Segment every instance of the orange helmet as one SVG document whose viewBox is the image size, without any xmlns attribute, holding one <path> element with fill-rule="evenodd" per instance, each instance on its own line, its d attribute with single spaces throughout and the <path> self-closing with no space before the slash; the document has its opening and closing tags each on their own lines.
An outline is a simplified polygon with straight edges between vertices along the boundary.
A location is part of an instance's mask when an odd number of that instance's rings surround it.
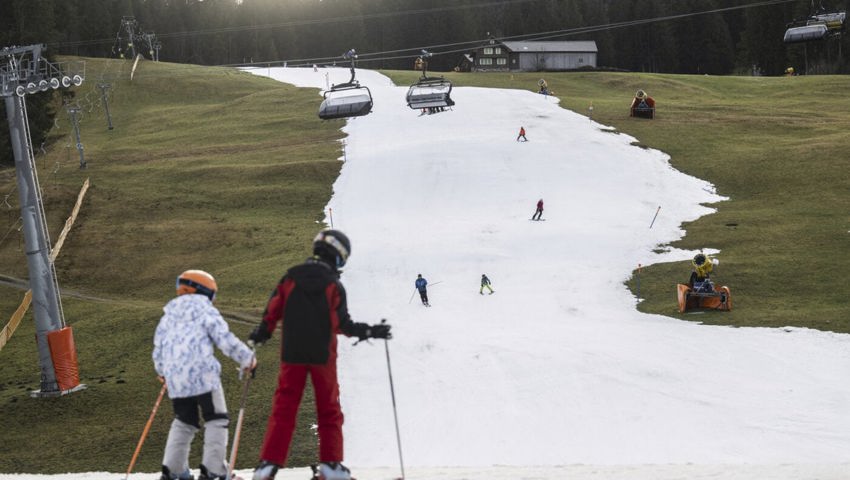
<svg viewBox="0 0 850 480">
<path fill-rule="evenodd" d="M 207 296 L 211 301 L 214 300 L 217 290 L 217 285 L 213 276 L 206 272 L 201 270 L 187 270 L 178 276 L 176 282 L 176 287 L 177 295 L 190 294 L 199 294 Z"/>
</svg>

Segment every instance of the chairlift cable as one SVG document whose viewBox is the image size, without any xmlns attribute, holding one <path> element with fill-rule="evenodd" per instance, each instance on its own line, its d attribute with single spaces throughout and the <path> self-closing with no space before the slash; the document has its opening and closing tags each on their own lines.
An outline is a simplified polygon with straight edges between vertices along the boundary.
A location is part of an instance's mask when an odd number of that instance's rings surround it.
<svg viewBox="0 0 850 480">
<path fill-rule="evenodd" d="M 476 4 L 447 6 L 428 9 L 419 9 L 396 12 L 387 12 L 321 19 L 300 20 L 270 24 L 229 27 L 223 27 L 212 29 L 206 29 L 158 34 L 157 38 L 174 38 L 225 33 L 229 33 L 298 26 L 317 25 L 332 23 L 339 23 L 352 21 L 377 19 L 408 15 L 416 15 L 468 9 L 535 2 L 541 0 L 500 0 Z M 113 41 L 110 39 L 98 39 L 51 43 L 48 46 L 68 47 L 101 44 Z"/>
</svg>

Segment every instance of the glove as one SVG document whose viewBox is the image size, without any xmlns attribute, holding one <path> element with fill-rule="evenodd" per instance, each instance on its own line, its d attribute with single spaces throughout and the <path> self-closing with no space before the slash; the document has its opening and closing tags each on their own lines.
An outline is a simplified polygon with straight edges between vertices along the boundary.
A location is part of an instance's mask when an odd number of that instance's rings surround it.
<svg viewBox="0 0 850 480">
<path fill-rule="evenodd" d="M 250 374 L 251 378 L 255 378 L 256 371 L 257 367 L 257 361 L 256 356 L 252 357 L 250 365 L 241 369 L 240 369 L 238 377 L 241 380 L 245 374 Z"/>
<path fill-rule="evenodd" d="M 367 334 L 369 338 L 386 339 L 392 339 L 391 326 L 387 324 L 383 323 L 382 324 L 372 325 L 367 330 Z"/>
<path fill-rule="evenodd" d="M 714 266 L 718 266 L 719 264 L 719 259 L 713 258 L 711 261 Z"/>
<path fill-rule="evenodd" d="M 264 344 L 271 336 L 266 327 L 265 323 L 260 323 L 252 332 L 249 336 L 248 342 L 249 346 L 260 345 Z"/>
</svg>

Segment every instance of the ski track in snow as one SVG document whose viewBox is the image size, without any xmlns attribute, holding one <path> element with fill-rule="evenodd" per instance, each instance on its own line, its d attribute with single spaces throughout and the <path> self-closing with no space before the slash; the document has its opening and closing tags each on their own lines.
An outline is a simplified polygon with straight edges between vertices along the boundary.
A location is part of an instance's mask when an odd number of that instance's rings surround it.
<svg viewBox="0 0 850 480">
<path fill-rule="evenodd" d="M 631 145 L 636 140 L 560 107 L 555 99 L 526 91 L 457 87 L 452 92 L 454 110 L 423 117 L 405 105 L 406 88 L 373 71 L 357 70 L 357 79 L 372 91 L 374 112 L 345 123 L 345 161 L 330 202 L 334 225 L 352 238 L 352 256 L 343 276 L 354 320 L 373 323 L 387 317 L 395 335 L 389 346 L 407 478 L 412 479 L 695 479 L 836 479 L 850 477 L 850 336 L 804 329 L 733 328 L 710 326 L 636 312 L 636 300 L 623 285 L 636 265 L 691 258 L 693 252 L 673 249 L 659 256 L 653 249 L 683 236 L 682 223 L 715 211 L 706 205 L 723 201 L 710 184 L 672 169 L 664 153 Z M 383 341 L 353 346 L 341 340 L 339 364 L 347 465 L 360 480 L 398 477 L 398 453 Z M 300 86 L 319 88 L 348 80 L 348 69 L 264 68 L 252 72 Z M 432 309 L 410 300 L 417 272 L 429 280 Z M 496 295 L 478 295 L 480 274 L 490 276 Z M 538 198 L 545 199 L 544 222 L 529 222 Z M 724 270 L 736 269 L 721 253 L 715 279 L 722 285 Z M 670 312 L 675 310 L 674 283 L 688 279 L 688 270 L 670 281 Z M 284 469 L 278 479 L 307 478 L 304 469 Z M 85 480 L 113 474 L 58 475 L 66 480 Z M 0 475 L 0 480 L 45 478 L 32 475 Z M 525 126 L 529 143 L 515 142 L 520 126 Z M 662 208 L 652 228 L 648 228 L 658 206 Z"/>
</svg>

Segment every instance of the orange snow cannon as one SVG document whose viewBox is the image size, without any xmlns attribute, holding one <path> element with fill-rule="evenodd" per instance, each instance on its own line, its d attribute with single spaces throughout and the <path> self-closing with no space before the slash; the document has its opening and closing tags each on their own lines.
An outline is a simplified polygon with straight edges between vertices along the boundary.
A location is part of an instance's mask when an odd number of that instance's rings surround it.
<svg viewBox="0 0 850 480">
<path fill-rule="evenodd" d="M 693 288 L 688 285 L 682 284 L 677 284 L 678 305 L 680 314 L 691 310 L 708 309 L 713 310 L 730 311 L 732 308 L 732 301 L 730 289 L 726 286 L 715 288 L 712 282 L 706 281 L 707 282 L 696 283 Z"/>
</svg>

